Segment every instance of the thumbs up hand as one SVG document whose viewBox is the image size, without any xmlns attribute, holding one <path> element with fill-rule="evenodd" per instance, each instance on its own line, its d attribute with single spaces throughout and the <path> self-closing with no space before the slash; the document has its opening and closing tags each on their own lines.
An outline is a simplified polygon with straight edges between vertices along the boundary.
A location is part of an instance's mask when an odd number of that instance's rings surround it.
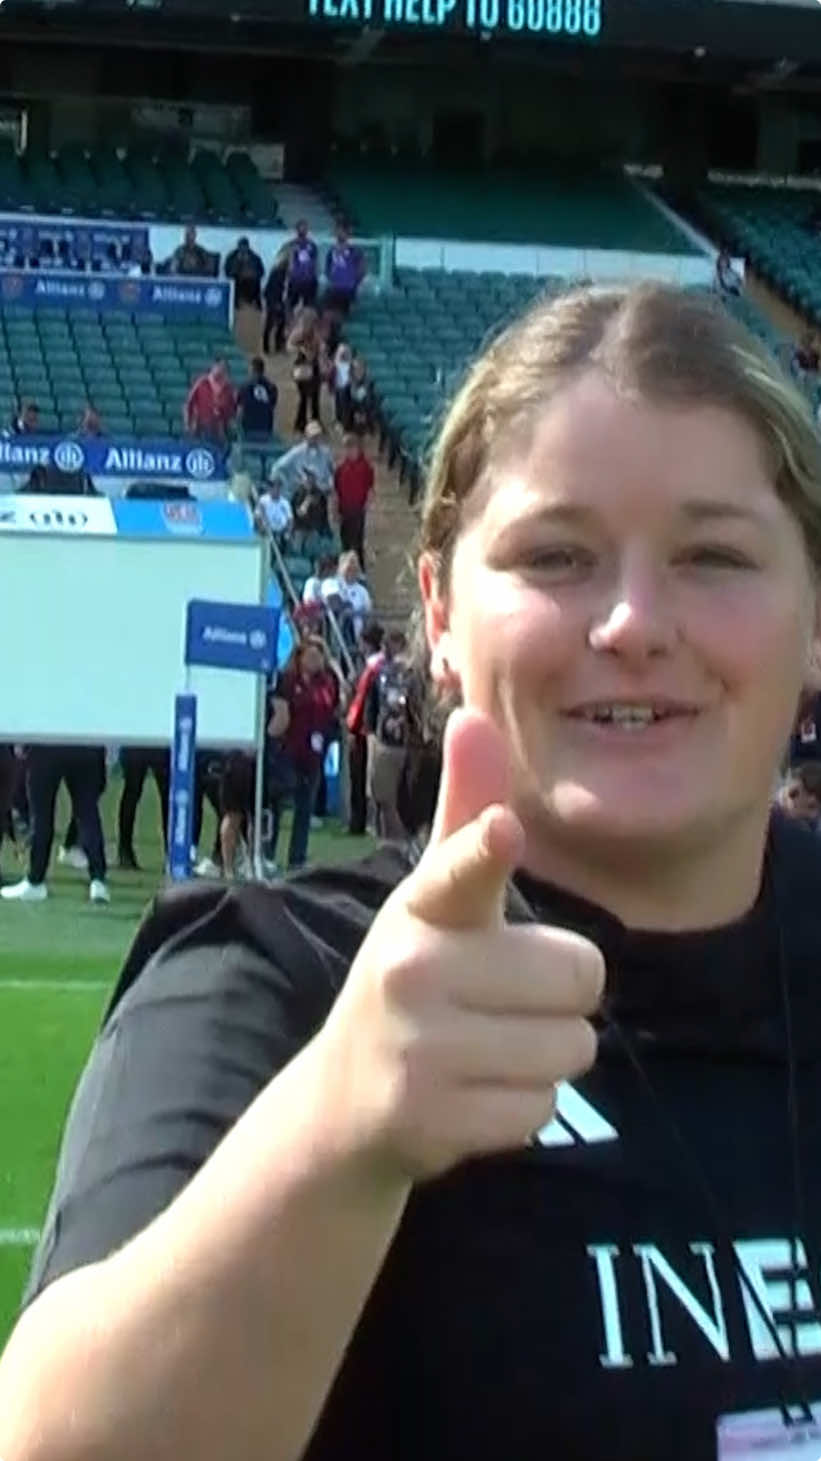
<svg viewBox="0 0 821 1461">
<path fill-rule="evenodd" d="M 565 930 L 539 925 L 508 927 L 504 918 L 506 885 L 524 851 L 524 829 L 509 804 L 512 791 L 506 744 L 495 724 L 478 711 L 457 711 L 450 717 L 445 738 L 440 795 L 431 839 L 418 866 L 396 889 L 375 918 L 318 1041 L 324 1052 L 329 1101 L 342 1141 L 367 1157 L 373 1168 L 409 1182 L 428 1178 L 471 1156 L 519 1147 L 551 1117 L 557 1083 L 582 1073 L 596 1058 L 596 1038 L 588 1018 L 598 1007 L 604 984 L 603 956 L 591 942 Z"/>
</svg>

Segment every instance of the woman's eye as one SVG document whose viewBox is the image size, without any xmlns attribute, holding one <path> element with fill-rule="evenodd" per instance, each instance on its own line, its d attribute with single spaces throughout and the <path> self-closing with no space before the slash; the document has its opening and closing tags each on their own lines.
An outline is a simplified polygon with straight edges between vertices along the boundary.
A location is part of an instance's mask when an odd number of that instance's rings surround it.
<svg viewBox="0 0 821 1461">
<path fill-rule="evenodd" d="M 559 547 L 534 549 L 522 559 L 524 566 L 532 570 L 547 572 L 574 572 L 590 568 L 595 562 L 594 555 L 587 550 L 579 548 L 563 546 Z"/>
<path fill-rule="evenodd" d="M 692 548 L 681 555 L 684 561 L 700 567 L 715 568 L 723 568 L 750 569 L 754 567 L 752 560 L 744 553 L 739 550 L 719 545 L 705 545 Z"/>
</svg>

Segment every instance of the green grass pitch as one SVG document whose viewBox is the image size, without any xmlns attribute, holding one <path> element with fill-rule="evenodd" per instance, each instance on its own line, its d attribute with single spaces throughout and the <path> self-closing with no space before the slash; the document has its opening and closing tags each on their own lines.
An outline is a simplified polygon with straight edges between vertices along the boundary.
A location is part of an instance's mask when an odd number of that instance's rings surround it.
<svg viewBox="0 0 821 1461">
<path fill-rule="evenodd" d="M 52 898 L 41 906 L 0 903 L 0 1351 L 13 1324 L 31 1258 L 33 1236 L 41 1224 L 52 1181 L 61 1132 L 71 1095 L 96 1033 L 109 990 L 144 909 L 163 878 L 156 790 L 149 778 L 140 805 L 135 840 L 141 873 L 110 872 L 112 901 L 109 907 L 91 906 L 87 900 L 87 883 L 83 875 L 56 866 L 57 837 L 49 882 Z M 311 860 L 338 860 L 364 855 L 364 839 L 348 838 L 341 827 L 331 823 L 311 835 Z M 104 798 L 103 809 L 109 856 L 113 859 L 112 837 L 121 783 L 115 776 Z M 14 880 L 26 870 L 6 842 L 0 862 L 4 882 Z M 210 848 L 214 827 L 207 809 L 201 847 Z M 56 827 L 63 829 L 69 819 L 65 801 L 60 802 Z M 280 851 L 285 847 L 286 827 L 281 834 Z"/>
</svg>

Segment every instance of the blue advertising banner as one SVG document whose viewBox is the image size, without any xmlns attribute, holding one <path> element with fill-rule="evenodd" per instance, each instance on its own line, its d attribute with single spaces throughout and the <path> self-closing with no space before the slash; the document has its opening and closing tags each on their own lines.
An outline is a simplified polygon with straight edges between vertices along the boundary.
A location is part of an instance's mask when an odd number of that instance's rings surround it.
<svg viewBox="0 0 821 1461">
<path fill-rule="evenodd" d="M 124 249 L 138 262 L 149 248 L 150 239 L 148 226 L 92 221 L 71 221 L 50 217 L 25 217 L 3 214 L 0 218 L 0 256 L 22 257 L 26 260 L 39 256 L 43 245 L 51 245 L 55 258 L 59 259 L 61 246 L 67 249 L 74 259 L 107 261 L 112 245 L 121 257 Z"/>
<path fill-rule="evenodd" d="M 269 605 L 249 605 L 193 600 L 188 605 L 186 628 L 185 661 L 187 665 L 197 664 L 269 675 L 276 668 L 280 613 Z"/>
<path fill-rule="evenodd" d="M 40 306 L 61 306 L 67 310 L 125 310 L 135 314 L 181 317 L 196 316 L 201 320 L 230 325 L 232 304 L 232 286 L 229 281 L 207 280 L 188 280 L 177 277 L 128 277 L 67 271 L 17 270 L 1 269 L 0 274 L 0 305 L 23 305 L 34 309 Z"/>
<path fill-rule="evenodd" d="M 85 472 L 91 476 L 171 481 L 222 482 L 228 479 L 228 454 L 225 447 L 206 442 L 171 438 L 164 440 L 140 440 L 100 437 L 68 437 L 38 433 L 0 438 L 0 474 L 23 474 L 38 466 L 53 466 L 66 473 Z"/>
<path fill-rule="evenodd" d="M 186 693 L 175 696 L 169 815 L 169 873 L 172 880 L 182 881 L 190 878 L 191 866 L 196 740 L 197 702 L 195 695 Z"/>
<path fill-rule="evenodd" d="M 231 540 L 255 538 L 256 534 L 249 510 L 243 503 L 223 500 L 208 502 L 192 500 L 159 501 L 118 499 L 111 502 L 117 534 L 135 537 L 202 537 L 210 539 Z"/>
</svg>

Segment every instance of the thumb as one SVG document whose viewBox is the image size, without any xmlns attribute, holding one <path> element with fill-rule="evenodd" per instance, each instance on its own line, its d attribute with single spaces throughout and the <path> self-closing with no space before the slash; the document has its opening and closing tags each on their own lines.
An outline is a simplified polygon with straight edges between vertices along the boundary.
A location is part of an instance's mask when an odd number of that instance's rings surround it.
<svg viewBox="0 0 821 1461">
<path fill-rule="evenodd" d="M 443 747 L 441 783 L 431 838 L 415 873 L 409 881 L 409 910 L 429 923 L 444 927 L 482 927 L 503 921 L 506 883 L 522 853 L 524 836 L 520 822 L 508 805 L 513 787 L 507 748 L 501 732 L 485 714 L 470 710 L 456 710 L 448 720 Z"/>
</svg>

